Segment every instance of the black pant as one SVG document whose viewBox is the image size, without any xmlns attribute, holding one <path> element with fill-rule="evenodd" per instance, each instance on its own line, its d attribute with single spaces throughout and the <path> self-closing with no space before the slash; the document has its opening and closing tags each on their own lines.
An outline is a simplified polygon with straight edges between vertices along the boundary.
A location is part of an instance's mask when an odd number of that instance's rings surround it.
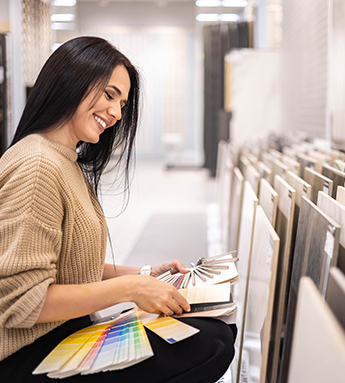
<svg viewBox="0 0 345 383">
<path fill-rule="evenodd" d="M 89 375 L 77 375 L 63 379 L 67 382 L 93 382 L 100 383 L 104 382 L 129 383 L 215 383 L 225 372 L 234 356 L 234 344 L 237 332 L 236 325 L 227 325 L 223 322 L 215 319 L 201 318 L 185 318 L 181 321 L 200 329 L 199 333 L 189 338 L 175 344 L 169 344 L 151 331 L 146 330 L 155 356 L 128 368 L 109 372 L 101 372 Z M 34 382 L 41 383 L 54 381 L 45 375 L 32 375 L 32 372 L 56 345 L 67 336 L 76 331 L 91 324 L 90 318 L 87 316 L 69 321 L 0 362 L 0 380 L 4 383 L 25 383 Z"/>
</svg>

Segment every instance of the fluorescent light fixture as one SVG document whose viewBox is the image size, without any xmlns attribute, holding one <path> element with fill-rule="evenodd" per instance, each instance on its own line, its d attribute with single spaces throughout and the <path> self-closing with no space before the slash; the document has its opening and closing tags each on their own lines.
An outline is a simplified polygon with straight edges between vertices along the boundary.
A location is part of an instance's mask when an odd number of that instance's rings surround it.
<svg viewBox="0 0 345 383">
<path fill-rule="evenodd" d="M 219 19 L 220 19 L 218 14 L 211 14 L 201 13 L 203 14 L 199 14 L 196 16 L 196 20 L 202 22 L 206 22 L 219 21 Z"/>
<path fill-rule="evenodd" d="M 235 14 L 221 14 L 220 16 L 220 20 L 222 21 L 231 22 L 235 22 L 239 20 L 239 15 Z"/>
<path fill-rule="evenodd" d="M 239 20 L 239 15 L 235 14 L 211 14 L 201 13 L 203 14 L 199 14 L 196 16 L 196 20 L 202 22 L 214 22 L 218 21 L 231 22 L 235 22 Z"/>
<path fill-rule="evenodd" d="M 75 28 L 75 24 L 71 23 L 52 23 L 51 25 L 51 29 L 56 30 L 73 30 Z"/>
<path fill-rule="evenodd" d="M 219 0 L 197 0 L 196 2 L 196 6 L 201 7 L 217 7 L 221 5 L 221 1 Z"/>
<path fill-rule="evenodd" d="M 227 7 L 246 7 L 248 4 L 249 3 L 245 0 L 223 0 L 222 2 L 222 6 Z"/>
<path fill-rule="evenodd" d="M 77 1 L 75 0 L 53 0 L 52 3 L 53 6 L 72 6 L 76 5 Z"/>
<path fill-rule="evenodd" d="M 55 22 L 66 22 L 73 21 L 75 19 L 75 15 L 73 14 L 52 14 L 51 16 L 51 20 Z"/>
</svg>

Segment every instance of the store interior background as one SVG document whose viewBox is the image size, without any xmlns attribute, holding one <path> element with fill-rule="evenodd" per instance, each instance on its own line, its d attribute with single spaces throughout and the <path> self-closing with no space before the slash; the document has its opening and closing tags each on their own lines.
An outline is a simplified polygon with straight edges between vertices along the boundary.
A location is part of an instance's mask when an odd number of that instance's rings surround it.
<svg viewBox="0 0 345 383">
<path fill-rule="evenodd" d="M 340 149 L 345 148 L 344 124 L 345 120 L 345 6 L 342 0 L 248 0 L 246 7 L 197 7 L 194 0 L 119 1 L 115 0 L 78 0 L 73 7 L 58 7 L 48 0 L 0 0 L 0 33 L 6 36 L 8 64 L 6 77 L 8 90 L 6 131 L 3 140 L 3 146 L 8 145 L 18 122 L 29 91 L 41 67 L 53 49 L 68 39 L 80 35 L 96 35 L 106 38 L 124 52 L 140 70 L 143 80 L 143 108 L 136 148 L 136 170 L 132 185 L 130 202 L 125 212 L 119 216 L 123 206 L 123 196 L 111 194 L 110 175 L 105 176 L 103 202 L 113 240 L 116 262 L 124 261 L 154 214 L 184 212 L 202 213 L 214 198 L 217 145 L 219 139 L 230 139 L 252 146 L 272 135 L 293 141 L 301 136 L 319 140 L 320 144 Z M 198 13 L 235 14 L 233 21 L 200 22 L 196 19 Z M 237 31 L 244 22 L 247 26 L 245 42 L 223 41 L 224 32 Z M 64 23 L 67 29 L 55 29 L 51 16 L 57 13 L 73 13 L 74 20 Z M 198 241 L 203 244 L 202 234 L 199 230 Z M 182 249 L 187 244 L 180 240 Z M 206 45 L 209 37 L 212 44 Z"/>
</svg>

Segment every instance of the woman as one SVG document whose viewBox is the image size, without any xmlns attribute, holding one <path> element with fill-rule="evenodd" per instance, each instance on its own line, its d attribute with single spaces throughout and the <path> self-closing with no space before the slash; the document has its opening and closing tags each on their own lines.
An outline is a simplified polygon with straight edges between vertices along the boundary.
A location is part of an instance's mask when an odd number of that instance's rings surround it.
<svg viewBox="0 0 345 383">
<path fill-rule="evenodd" d="M 178 259 L 152 268 L 151 275 L 141 275 L 140 268 L 104 264 L 107 232 L 105 219 L 97 198 L 100 177 L 111 156 L 115 153 L 118 159 L 117 166 L 124 166 L 128 186 L 128 171 L 137 127 L 139 99 L 139 75 L 129 60 L 105 40 L 94 37 L 81 37 L 68 41 L 52 54 L 42 69 L 32 90 L 10 148 L 0 160 L 0 355 L 0 373 L 3 381 L 24 382 L 48 382 L 47 376 L 30 374 L 48 353 L 66 336 L 90 324 L 89 314 L 122 302 L 133 302 L 147 312 L 169 315 L 189 310 L 189 304 L 173 286 L 153 278 L 170 267 L 175 272 L 189 272 Z M 232 359 L 235 327 L 231 328 L 220 321 L 201 319 L 184 319 L 202 331 L 196 335 L 172 347 L 152 333 L 149 337 L 155 356 L 130 368 L 113 372 L 67 378 L 72 382 L 86 381 L 101 382 L 105 381 L 134 382 L 139 380 L 146 382 L 214 382 L 223 374 Z"/>
</svg>

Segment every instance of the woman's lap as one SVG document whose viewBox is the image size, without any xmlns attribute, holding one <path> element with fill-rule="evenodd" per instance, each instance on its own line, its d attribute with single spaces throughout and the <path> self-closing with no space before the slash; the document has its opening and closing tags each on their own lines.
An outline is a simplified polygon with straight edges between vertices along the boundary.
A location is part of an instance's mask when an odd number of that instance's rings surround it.
<svg viewBox="0 0 345 383">
<path fill-rule="evenodd" d="M 172 345 L 163 340 L 151 331 L 147 330 L 148 337 L 154 353 L 153 357 L 126 369 L 90 375 L 78 375 L 65 379 L 66 383 L 93 382 L 99 383 L 112 381 L 129 383 L 133 382 L 150 383 L 213 383 L 222 376 L 227 369 L 234 355 L 234 346 L 237 330 L 235 325 L 230 326 L 216 319 L 198 318 L 185 318 L 181 321 L 200 329 L 199 333 L 187 339 Z M 25 383 L 33 382 L 40 383 L 53 381 L 45 375 L 32 375 L 32 372 L 51 350 L 63 339 L 70 334 L 90 324 L 89 319 L 84 317 L 68 322 L 39 339 L 35 343 L 20 350 L 0 363 L 0 376 L 7 379 L 6 382 Z"/>
</svg>

